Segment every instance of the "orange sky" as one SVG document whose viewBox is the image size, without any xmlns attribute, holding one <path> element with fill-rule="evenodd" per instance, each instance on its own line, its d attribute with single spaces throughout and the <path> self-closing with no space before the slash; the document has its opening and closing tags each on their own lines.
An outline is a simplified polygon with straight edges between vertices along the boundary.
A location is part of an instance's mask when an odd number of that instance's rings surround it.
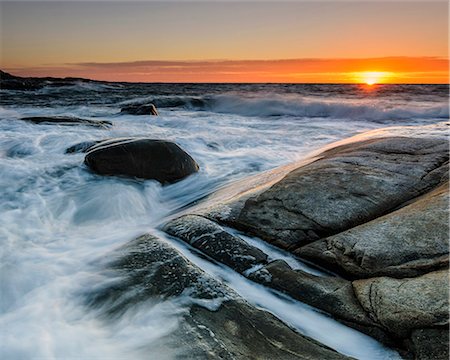
<svg viewBox="0 0 450 360">
<path fill-rule="evenodd" d="M 73 76 L 115 81 L 170 82 L 319 82 L 323 83 L 358 82 L 407 83 L 448 83 L 448 3 L 444 1 L 318 1 L 312 2 L 301 1 L 281 2 L 172 2 L 51 2 L 1 2 L 1 68 L 14 74 L 25 76 Z"/>
</svg>

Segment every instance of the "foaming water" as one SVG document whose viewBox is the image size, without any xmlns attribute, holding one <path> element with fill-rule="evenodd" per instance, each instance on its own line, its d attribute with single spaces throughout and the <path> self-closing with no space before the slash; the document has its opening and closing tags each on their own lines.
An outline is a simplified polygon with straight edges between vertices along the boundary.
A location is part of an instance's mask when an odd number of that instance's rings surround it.
<svg viewBox="0 0 450 360">
<path fill-rule="evenodd" d="M 440 117 L 449 116 L 444 107 L 448 99 L 443 97 L 444 88 L 398 87 L 379 89 L 377 94 L 366 95 L 355 87 L 267 85 L 166 85 L 79 84 L 57 88 L 48 87 L 31 93 L 1 90 L 0 127 L 0 279 L 0 318 L 2 359 L 101 358 L 115 359 L 144 358 L 149 352 L 158 353 L 158 359 L 170 359 L 176 356 L 159 341 L 176 327 L 184 309 L 182 304 L 170 301 L 130 310 L 120 319 L 106 322 L 81 305 L 80 293 L 105 279 L 99 277 L 100 263 L 113 250 L 145 232 L 152 232 L 167 219 L 199 199 L 234 181 L 299 159 L 329 143 L 370 130 L 373 137 L 393 134 L 417 136 L 447 136 L 448 126 Z M 201 166 L 200 172 L 180 182 L 164 187 L 157 182 L 94 175 L 83 164 L 84 154 L 65 154 L 66 148 L 79 142 L 126 136 L 144 136 L 175 141 L 193 156 Z M 330 319 L 299 303 L 251 283 L 228 269 L 210 263 L 198 257 L 172 239 L 165 238 L 211 275 L 222 279 L 253 304 L 267 309 L 300 331 L 346 354 L 365 359 L 365 349 L 371 348 L 375 360 L 394 356 L 373 340 Z M 114 126 L 107 130 L 81 126 L 37 125 L 19 121 L 22 116 L 67 115 L 112 121 Z M 125 103 L 146 103 L 156 99 L 162 103 L 159 117 L 136 116 L 120 114 L 120 107 Z M 286 254 L 265 246 L 272 257 L 285 259 L 298 268 L 303 268 Z M 254 244 L 264 248 L 257 240 L 248 238 Z"/>
</svg>

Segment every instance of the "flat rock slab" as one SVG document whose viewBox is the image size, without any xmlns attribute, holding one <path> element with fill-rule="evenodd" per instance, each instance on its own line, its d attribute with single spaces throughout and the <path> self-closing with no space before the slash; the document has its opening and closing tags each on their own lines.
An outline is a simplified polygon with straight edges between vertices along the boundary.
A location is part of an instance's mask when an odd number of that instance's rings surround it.
<svg viewBox="0 0 450 360">
<path fill-rule="evenodd" d="M 293 171 L 268 189 L 246 200 L 238 215 L 228 221 L 223 215 L 220 220 L 246 232 L 254 234 L 284 249 L 294 250 L 318 239 L 332 235 L 367 222 L 385 214 L 438 185 L 447 174 L 448 158 L 448 142 L 443 139 L 392 137 L 388 138 L 373 139 L 336 147 L 323 153 L 320 159 Z"/>
<path fill-rule="evenodd" d="M 95 308 L 110 318 L 117 317 L 135 305 L 153 304 L 157 302 L 173 299 L 179 299 L 187 309 L 179 322 L 177 329 L 163 340 L 165 345 L 173 349 L 182 349 L 181 357 L 193 356 L 197 359 L 210 359 L 214 358 L 229 359 L 346 359 L 349 358 L 313 340 L 294 331 L 270 313 L 258 309 L 248 303 L 233 291 L 218 281 L 212 278 L 190 262 L 165 241 L 151 235 L 144 235 L 121 248 L 112 255 L 112 261 L 105 263 L 106 271 L 118 280 L 113 282 L 109 281 L 88 296 L 88 305 Z"/>
<path fill-rule="evenodd" d="M 171 235 L 181 239 L 208 256 L 217 261 L 230 267 L 240 273 L 253 267 L 267 262 L 267 255 L 259 249 L 249 245 L 242 239 L 229 233 L 216 223 L 203 217 L 195 215 L 186 215 L 169 222 L 163 227 L 163 231 Z"/>
<path fill-rule="evenodd" d="M 101 175 L 118 175 L 148 179 L 153 179 L 163 183 L 172 183 L 180 180 L 198 171 L 199 167 L 195 160 L 175 143 L 169 141 L 141 138 L 133 138 L 131 139 L 112 139 L 90 147 L 85 157 L 85 164 L 94 172 Z"/>
<path fill-rule="evenodd" d="M 448 269 L 429 273 L 415 278 L 396 279 L 387 277 L 381 277 L 354 281 L 353 285 L 356 297 L 372 319 L 388 330 L 402 337 L 407 337 L 414 329 L 429 328 L 441 326 L 448 326 L 449 316 L 449 276 Z"/>
<path fill-rule="evenodd" d="M 449 197 L 448 182 L 435 190 L 423 196 L 409 205 L 391 213 L 333 236 L 316 241 L 299 249 L 294 253 L 303 258 L 352 278 L 364 278 L 376 276 L 409 277 L 420 275 L 427 272 L 448 267 L 449 255 Z"/>
<path fill-rule="evenodd" d="M 66 116 L 45 116 L 43 117 L 26 117 L 19 119 L 21 120 L 38 124 L 52 124 L 68 126 L 72 126 L 81 125 L 98 127 L 103 128 L 108 128 L 112 126 L 112 122 L 104 120 L 95 120 L 83 119 L 74 117 Z"/>
</svg>

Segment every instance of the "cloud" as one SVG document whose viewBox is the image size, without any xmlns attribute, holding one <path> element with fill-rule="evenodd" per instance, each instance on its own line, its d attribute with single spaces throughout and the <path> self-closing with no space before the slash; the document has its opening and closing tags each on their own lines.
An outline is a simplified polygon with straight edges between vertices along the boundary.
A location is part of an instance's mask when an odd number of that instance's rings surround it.
<svg viewBox="0 0 450 360">
<path fill-rule="evenodd" d="M 405 82 L 409 81 L 420 82 L 448 82 L 448 59 L 444 57 L 380 57 L 378 58 L 344 59 L 287 59 L 265 60 L 203 60 L 181 61 L 146 60 L 123 62 L 87 62 L 29 68 L 5 69 L 23 75 L 32 76 L 75 76 L 86 77 L 100 80 L 123 81 L 160 82 L 350 82 L 354 81 L 350 74 L 366 71 L 382 71 L 395 73 L 392 82 Z"/>
</svg>

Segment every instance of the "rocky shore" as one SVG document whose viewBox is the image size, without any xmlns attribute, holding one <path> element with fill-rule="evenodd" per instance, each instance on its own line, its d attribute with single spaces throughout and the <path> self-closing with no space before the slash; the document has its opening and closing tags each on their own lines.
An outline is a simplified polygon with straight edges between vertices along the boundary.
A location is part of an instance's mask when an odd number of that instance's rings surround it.
<svg viewBox="0 0 450 360">
<path fill-rule="evenodd" d="M 293 298 L 319 309 L 344 324 L 367 334 L 397 350 L 406 358 L 425 359 L 448 359 L 448 205 L 448 141 L 431 138 L 388 137 L 349 143 L 329 149 L 305 164 L 287 172 L 284 177 L 264 183 L 264 173 L 257 182 L 258 186 L 248 188 L 236 186 L 224 191 L 229 196 L 217 195 L 162 226 L 165 232 L 187 243 L 213 260 L 228 266 L 251 280 L 282 292 Z M 328 272 L 327 276 L 317 276 L 291 267 L 282 260 L 272 261 L 265 253 L 247 243 L 230 228 L 262 239 L 291 253 L 301 259 Z"/>
</svg>

